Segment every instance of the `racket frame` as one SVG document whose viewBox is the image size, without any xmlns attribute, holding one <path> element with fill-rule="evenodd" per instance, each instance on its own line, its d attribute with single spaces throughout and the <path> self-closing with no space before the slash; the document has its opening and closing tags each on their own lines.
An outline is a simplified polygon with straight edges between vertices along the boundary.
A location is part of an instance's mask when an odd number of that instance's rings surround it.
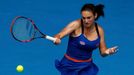
<svg viewBox="0 0 134 75">
<path fill-rule="evenodd" d="M 33 34 L 33 37 L 28 40 L 20 40 L 15 37 L 13 33 L 13 29 L 14 23 L 15 23 L 17 19 L 22 18 L 26 19 L 31 22 L 35 30 L 36 30 L 43 36 L 37 38 L 45 38 L 54 42 L 56 41 L 56 38 L 43 34 L 37 27 L 34 22 L 34 21 L 29 18 L 22 16 L 18 16 L 14 18 L 11 24 L 10 31 L 14 39 L 20 42 L 29 42 L 35 39 Z"/>
</svg>

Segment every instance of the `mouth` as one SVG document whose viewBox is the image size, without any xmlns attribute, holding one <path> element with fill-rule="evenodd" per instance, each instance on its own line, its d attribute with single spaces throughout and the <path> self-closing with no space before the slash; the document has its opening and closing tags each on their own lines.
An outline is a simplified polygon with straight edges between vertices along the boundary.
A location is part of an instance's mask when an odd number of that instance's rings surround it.
<svg viewBox="0 0 134 75">
<path fill-rule="evenodd" d="M 87 27 L 91 25 L 89 23 L 85 23 L 84 26 Z"/>
<path fill-rule="evenodd" d="M 89 25 L 91 23 L 84 23 L 84 25 Z"/>
</svg>

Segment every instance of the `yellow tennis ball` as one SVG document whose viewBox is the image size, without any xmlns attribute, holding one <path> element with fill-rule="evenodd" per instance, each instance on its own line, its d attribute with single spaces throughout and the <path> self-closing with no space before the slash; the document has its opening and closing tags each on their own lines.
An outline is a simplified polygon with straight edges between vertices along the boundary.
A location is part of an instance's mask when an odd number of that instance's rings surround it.
<svg viewBox="0 0 134 75">
<path fill-rule="evenodd" d="M 17 71 L 19 72 L 23 72 L 24 69 L 22 65 L 18 65 L 16 68 Z"/>
</svg>

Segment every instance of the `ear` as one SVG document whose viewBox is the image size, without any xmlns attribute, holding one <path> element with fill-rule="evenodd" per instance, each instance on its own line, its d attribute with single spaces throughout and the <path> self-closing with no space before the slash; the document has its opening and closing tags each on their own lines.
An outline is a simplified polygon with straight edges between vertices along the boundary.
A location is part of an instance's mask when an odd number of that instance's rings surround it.
<svg viewBox="0 0 134 75">
<path fill-rule="evenodd" d="M 95 13 L 95 20 L 97 17 L 98 15 L 99 14 Z"/>
</svg>

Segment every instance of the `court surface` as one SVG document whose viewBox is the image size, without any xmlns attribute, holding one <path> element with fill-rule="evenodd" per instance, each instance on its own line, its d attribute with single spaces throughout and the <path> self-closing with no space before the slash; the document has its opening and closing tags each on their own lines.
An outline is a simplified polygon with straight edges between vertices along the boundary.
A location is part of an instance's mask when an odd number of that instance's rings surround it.
<svg viewBox="0 0 134 75">
<path fill-rule="evenodd" d="M 98 23 L 104 28 L 105 32 L 105 37 L 108 48 L 117 45 L 119 46 L 119 52 L 115 55 L 104 58 L 102 58 L 99 54 L 99 53 L 98 49 L 94 51 L 93 55 L 94 61 L 99 68 L 100 69 L 98 75 L 130 75 L 134 74 L 134 64 L 133 66 L 134 60 L 134 48 L 133 50 L 134 44 L 133 46 L 134 38 L 133 40 L 134 34 L 134 18 L 134 1 L 132 0 L 0 0 L 0 75 L 60 75 L 60 74 L 56 69 L 54 65 L 54 60 L 57 59 L 61 59 L 64 54 L 66 50 L 67 46 L 68 37 L 66 37 L 62 39 L 62 43 L 60 45 L 56 46 L 50 41 L 42 39 L 38 39 L 33 41 L 29 43 L 22 43 L 15 41 L 12 37 L 10 33 L 10 25 L 12 21 L 13 18 L 17 16 L 25 16 L 31 18 L 42 32 L 48 34 L 52 36 L 56 34 L 70 22 L 81 17 L 80 12 L 80 10 L 83 4 L 88 3 L 92 3 L 96 4 L 101 3 L 105 5 L 105 17 L 98 20 Z M 16 66 L 20 64 L 24 66 L 24 72 L 20 73 L 16 72 Z"/>
</svg>

